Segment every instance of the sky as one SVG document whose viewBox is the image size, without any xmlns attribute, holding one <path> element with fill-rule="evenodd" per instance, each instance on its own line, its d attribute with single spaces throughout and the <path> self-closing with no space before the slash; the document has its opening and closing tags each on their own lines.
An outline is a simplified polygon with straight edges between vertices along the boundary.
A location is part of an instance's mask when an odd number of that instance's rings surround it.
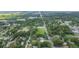
<svg viewBox="0 0 79 59">
<path fill-rule="evenodd" d="M 79 1 L 77 0 L 0 0 L 0 11 L 78 11 L 79 10 L 78 5 L 79 7 Z"/>
</svg>

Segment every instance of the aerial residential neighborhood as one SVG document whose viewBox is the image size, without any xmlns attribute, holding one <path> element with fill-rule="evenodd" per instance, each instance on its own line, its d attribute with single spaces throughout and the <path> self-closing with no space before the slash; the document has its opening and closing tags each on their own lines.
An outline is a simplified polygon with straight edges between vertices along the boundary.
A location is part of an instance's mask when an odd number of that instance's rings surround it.
<svg viewBox="0 0 79 59">
<path fill-rule="evenodd" d="M 79 48 L 79 12 L 67 11 L 60 11 L 62 12 L 58 11 L 0 11 L 0 48 Z"/>
</svg>

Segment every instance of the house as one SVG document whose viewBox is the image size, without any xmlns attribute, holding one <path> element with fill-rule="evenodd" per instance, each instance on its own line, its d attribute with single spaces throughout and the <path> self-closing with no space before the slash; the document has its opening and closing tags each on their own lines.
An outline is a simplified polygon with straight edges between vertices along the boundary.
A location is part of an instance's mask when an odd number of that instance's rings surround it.
<svg viewBox="0 0 79 59">
<path fill-rule="evenodd" d="M 26 21 L 26 19 L 17 19 L 17 21 Z"/>
<path fill-rule="evenodd" d="M 79 27 L 75 26 L 71 28 L 72 32 L 77 33 L 75 34 L 79 34 Z"/>
<path fill-rule="evenodd" d="M 28 17 L 28 19 L 36 19 L 38 17 Z"/>
</svg>

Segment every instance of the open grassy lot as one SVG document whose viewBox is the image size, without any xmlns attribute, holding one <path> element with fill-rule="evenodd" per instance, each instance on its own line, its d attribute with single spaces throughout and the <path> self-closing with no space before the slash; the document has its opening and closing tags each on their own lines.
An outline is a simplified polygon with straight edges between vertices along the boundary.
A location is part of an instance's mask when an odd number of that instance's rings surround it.
<svg viewBox="0 0 79 59">
<path fill-rule="evenodd" d="M 6 20 L 13 19 L 17 17 L 17 14 L 0 14 L 0 20 Z"/>
<path fill-rule="evenodd" d="M 39 35 L 37 36 L 41 35 L 40 36 L 45 35 L 45 28 L 43 27 L 38 27 L 36 31 L 36 35 Z"/>
</svg>

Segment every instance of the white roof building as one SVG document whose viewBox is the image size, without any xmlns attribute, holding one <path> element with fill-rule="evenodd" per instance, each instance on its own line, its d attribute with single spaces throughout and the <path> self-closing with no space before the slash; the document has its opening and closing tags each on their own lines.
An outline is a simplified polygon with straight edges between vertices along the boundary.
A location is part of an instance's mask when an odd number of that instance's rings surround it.
<svg viewBox="0 0 79 59">
<path fill-rule="evenodd" d="M 17 21 L 27 21 L 24 19 L 17 19 Z"/>
</svg>

